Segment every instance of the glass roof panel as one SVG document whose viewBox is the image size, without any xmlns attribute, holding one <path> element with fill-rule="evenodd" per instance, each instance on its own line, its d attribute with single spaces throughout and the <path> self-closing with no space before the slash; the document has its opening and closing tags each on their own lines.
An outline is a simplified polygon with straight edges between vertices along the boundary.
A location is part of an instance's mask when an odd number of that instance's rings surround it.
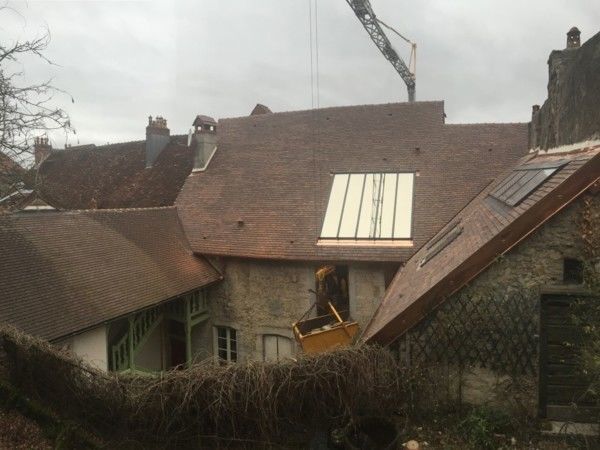
<svg viewBox="0 0 600 450">
<path fill-rule="evenodd" d="M 380 219 L 378 233 L 376 237 L 389 239 L 392 238 L 393 231 L 396 195 L 397 182 L 398 174 L 392 173 L 384 174 L 382 190 L 381 207 Z"/>
<path fill-rule="evenodd" d="M 406 239 L 411 237 L 414 173 L 354 173 L 352 174 L 335 174 L 320 237 L 326 239 Z"/>
<path fill-rule="evenodd" d="M 536 189 L 547 179 L 559 169 L 557 168 L 553 168 L 549 169 L 533 170 L 529 172 L 534 172 L 534 176 L 526 183 L 519 187 L 520 188 L 506 198 L 505 202 L 511 206 L 515 206 L 519 203 L 524 199 Z"/>
<path fill-rule="evenodd" d="M 395 211 L 394 230 L 393 237 L 397 239 L 404 239 L 412 237 L 412 218 L 413 194 L 414 174 L 410 173 L 398 174 L 398 186 Z"/>
<path fill-rule="evenodd" d="M 351 174 L 349 180 L 346 196 L 346 200 L 342 214 L 342 219 L 340 225 L 338 236 L 340 238 L 348 239 L 349 238 L 354 239 L 355 236 L 361 200 L 361 194 L 363 190 L 365 175 L 363 174 Z"/>
<path fill-rule="evenodd" d="M 321 232 L 321 237 L 326 238 L 336 238 L 337 236 L 340 218 L 341 215 L 349 174 L 337 174 L 334 177 L 327 208 Z"/>
<path fill-rule="evenodd" d="M 503 202 L 509 206 L 515 206 L 523 200 L 543 183 L 547 179 L 566 163 L 560 161 L 552 163 L 553 168 L 538 164 L 527 166 L 523 166 L 516 169 L 495 189 L 489 195 Z"/>
<path fill-rule="evenodd" d="M 371 226 L 372 203 L 373 191 L 373 182 L 374 174 L 365 174 L 365 186 L 363 194 L 363 199 L 360 212 L 360 215 L 356 237 L 359 238 L 369 238 Z"/>
</svg>

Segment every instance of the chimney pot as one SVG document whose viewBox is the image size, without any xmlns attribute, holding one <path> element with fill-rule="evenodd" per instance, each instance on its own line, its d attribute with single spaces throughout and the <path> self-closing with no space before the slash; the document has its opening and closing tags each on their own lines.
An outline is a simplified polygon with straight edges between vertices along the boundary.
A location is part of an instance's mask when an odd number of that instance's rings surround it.
<svg viewBox="0 0 600 450">
<path fill-rule="evenodd" d="M 580 43 L 580 30 L 576 27 L 572 27 L 567 33 L 567 49 L 574 48 L 579 48 L 581 44 Z"/>
<path fill-rule="evenodd" d="M 52 151 L 52 147 L 49 143 L 49 140 L 47 136 L 40 136 L 34 138 L 34 157 L 36 165 L 40 164 L 50 153 Z"/>
<path fill-rule="evenodd" d="M 193 122 L 193 126 L 195 130 L 193 137 L 194 157 L 194 170 L 201 170 L 205 168 L 216 148 L 217 138 L 217 122 L 211 117 L 203 115 L 198 115 Z"/>
<path fill-rule="evenodd" d="M 148 116 L 149 122 L 146 128 L 146 168 L 151 168 L 162 151 L 166 148 L 170 141 L 170 131 L 167 127 L 167 120 L 158 115 L 153 121 L 152 116 Z"/>
</svg>

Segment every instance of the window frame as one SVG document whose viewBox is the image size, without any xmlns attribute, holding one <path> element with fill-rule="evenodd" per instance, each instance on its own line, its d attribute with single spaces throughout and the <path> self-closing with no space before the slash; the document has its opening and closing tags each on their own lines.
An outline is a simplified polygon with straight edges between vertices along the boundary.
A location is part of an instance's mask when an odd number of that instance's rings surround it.
<svg viewBox="0 0 600 450">
<path fill-rule="evenodd" d="M 329 190 L 325 211 L 321 223 L 318 240 L 318 244 L 337 244 L 348 245 L 364 243 L 398 243 L 403 244 L 408 243 L 412 244 L 414 233 L 414 217 L 415 195 L 417 171 L 354 171 L 352 172 L 339 172 L 331 173 L 332 179 Z M 396 175 L 396 185 L 394 191 L 394 198 L 391 231 L 391 237 L 370 237 L 358 236 L 358 231 L 361 220 L 361 215 L 366 183 L 368 175 Z M 344 216 L 346 199 L 350 186 L 350 179 L 352 175 L 364 175 L 360 198 L 360 202 L 355 227 L 354 236 L 340 236 L 341 226 Z M 411 185 L 410 214 L 408 236 L 396 237 L 395 234 L 400 175 L 412 175 Z M 335 177 L 347 175 L 348 177 L 344 191 L 344 195 L 343 204 L 340 211 L 338 220 L 338 228 L 335 236 L 322 236 L 330 205 L 334 187 Z M 381 225 L 378 232 L 381 236 Z M 383 194 L 380 200 L 383 204 Z M 380 216 L 383 217 L 383 211 Z"/>
<path fill-rule="evenodd" d="M 213 328 L 213 334 L 214 358 L 220 363 L 235 363 L 239 361 L 239 333 L 237 329 L 229 326 L 214 325 Z M 225 339 L 226 347 L 222 348 L 220 345 L 220 339 Z M 221 330 L 225 332 L 225 337 L 220 337 L 219 332 Z M 225 351 L 225 358 L 221 357 L 221 350 Z M 236 343 L 232 351 L 232 342 Z M 233 339 L 231 338 L 233 333 Z"/>
</svg>

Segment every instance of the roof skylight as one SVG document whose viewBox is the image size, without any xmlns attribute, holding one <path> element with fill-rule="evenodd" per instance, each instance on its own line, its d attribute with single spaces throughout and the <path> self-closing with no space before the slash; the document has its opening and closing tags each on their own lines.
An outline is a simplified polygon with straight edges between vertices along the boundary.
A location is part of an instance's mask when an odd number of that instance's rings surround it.
<svg viewBox="0 0 600 450">
<path fill-rule="evenodd" d="M 458 220 L 452 225 L 448 227 L 447 231 L 446 231 L 436 238 L 429 243 L 426 247 L 428 251 L 419 263 L 419 267 L 423 266 L 434 257 L 443 250 L 451 243 L 463 232 L 463 227 Z"/>
<path fill-rule="evenodd" d="M 335 174 L 321 233 L 321 239 L 349 239 L 353 240 L 366 239 L 411 239 L 414 173 L 346 173 Z"/>
<path fill-rule="evenodd" d="M 494 189 L 489 195 L 501 201 L 510 206 L 516 206 L 542 184 L 546 180 L 567 163 L 563 160 L 559 160 L 544 163 L 525 165 L 517 168 Z"/>
</svg>

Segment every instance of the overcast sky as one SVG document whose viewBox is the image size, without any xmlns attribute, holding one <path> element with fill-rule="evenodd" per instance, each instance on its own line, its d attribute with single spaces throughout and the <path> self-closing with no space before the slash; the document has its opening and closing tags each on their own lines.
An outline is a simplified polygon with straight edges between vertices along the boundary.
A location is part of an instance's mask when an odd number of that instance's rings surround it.
<svg viewBox="0 0 600 450">
<path fill-rule="evenodd" d="M 81 1 L 44 1 L 8 2 L 22 14 L 0 13 L 0 38 L 2 42 L 34 36 L 48 27 L 53 38 L 46 55 L 61 66 L 55 67 L 26 59 L 24 70 L 29 80 L 38 81 L 53 76 L 55 85 L 68 91 L 75 99 L 74 105 L 67 97 L 57 99 L 70 115 L 77 132 L 71 143 L 101 143 L 143 139 L 148 115 L 163 115 L 174 134 L 186 134 L 196 114 L 206 114 L 217 118 L 247 115 L 258 101 L 276 112 L 311 108 L 309 0 Z M 543 102 L 546 96 L 548 52 L 565 47 L 565 32 L 574 24 L 582 30 L 582 42 L 600 30 L 600 5 L 597 0 L 370 0 L 378 17 L 418 43 L 417 100 L 444 100 L 449 123 L 529 121 L 531 105 Z M 380 54 L 344 0 L 318 0 L 319 99 L 322 107 L 407 101 L 405 85 L 389 63 Z M 405 58 L 410 50 L 404 42 L 390 34 L 390 40 Z M 52 136 L 56 148 L 64 146 L 64 137 Z"/>
</svg>

